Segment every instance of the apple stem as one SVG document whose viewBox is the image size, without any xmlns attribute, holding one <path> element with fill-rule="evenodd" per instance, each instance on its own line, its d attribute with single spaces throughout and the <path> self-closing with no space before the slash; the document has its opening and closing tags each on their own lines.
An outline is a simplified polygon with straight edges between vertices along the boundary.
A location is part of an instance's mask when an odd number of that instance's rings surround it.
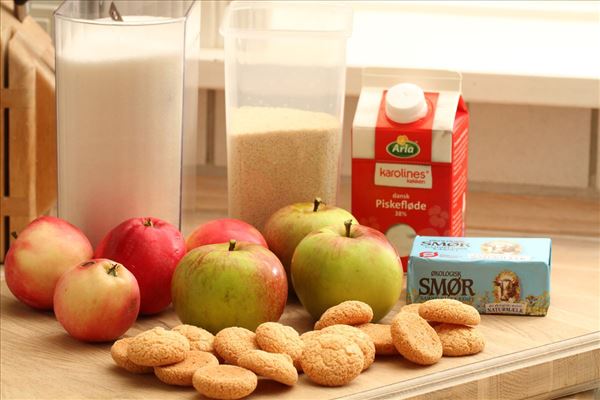
<svg viewBox="0 0 600 400">
<path fill-rule="evenodd" d="M 322 199 L 320 197 L 316 197 L 314 200 L 314 203 L 313 212 L 317 212 L 319 207 L 321 204 L 322 203 Z"/>
<path fill-rule="evenodd" d="M 143 223 L 144 226 L 149 227 L 153 227 L 153 224 L 150 218 L 146 218 Z"/>
<path fill-rule="evenodd" d="M 344 221 L 344 224 L 346 228 L 346 237 L 350 237 L 352 222 L 353 224 L 352 219 L 351 219 Z"/>
<path fill-rule="evenodd" d="M 95 264 L 95 262 L 93 261 L 88 261 L 83 263 L 82 262 L 81 267 L 87 267 Z"/>
<path fill-rule="evenodd" d="M 237 242 L 235 241 L 237 240 L 231 239 L 229 242 L 229 249 L 227 250 L 232 251 L 236 248 L 235 247 Z"/>
<path fill-rule="evenodd" d="M 19 238 L 18 237 L 18 235 L 16 231 L 12 231 L 14 232 L 11 232 L 11 236 L 15 239 Z"/>
<path fill-rule="evenodd" d="M 116 277 L 117 275 L 117 270 L 119 265 L 115 263 L 116 264 L 112 264 L 111 268 L 108 269 L 107 274 L 112 275 Z"/>
</svg>

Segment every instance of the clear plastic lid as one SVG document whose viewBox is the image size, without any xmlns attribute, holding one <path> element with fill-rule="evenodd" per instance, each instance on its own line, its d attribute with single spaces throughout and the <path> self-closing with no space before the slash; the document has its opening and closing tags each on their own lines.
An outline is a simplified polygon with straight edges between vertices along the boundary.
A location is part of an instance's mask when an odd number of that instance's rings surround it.
<svg viewBox="0 0 600 400">
<path fill-rule="evenodd" d="M 294 35 L 335 36 L 346 38 L 350 36 L 352 31 L 352 18 L 353 12 L 350 6 L 339 3 L 330 2 L 294 1 L 234 1 L 228 7 L 220 28 L 220 33 L 224 36 L 259 37 Z"/>
<path fill-rule="evenodd" d="M 150 25 L 176 23 L 184 20 L 189 17 L 193 6 L 195 4 L 193 0 L 183 0 L 166 2 L 161 0 L 129 1 L 118 1 L 114 2 L 99 0 L 74 0 L 70 1 L 65 1 L 58 7 L 54 13 L 55 18 L 70 20 L 83 23 L 92 24 L 107 24 L 119 26 Z M 115 21 L 110 18 L 112 6 L 124 20 Z"/>
</svg>

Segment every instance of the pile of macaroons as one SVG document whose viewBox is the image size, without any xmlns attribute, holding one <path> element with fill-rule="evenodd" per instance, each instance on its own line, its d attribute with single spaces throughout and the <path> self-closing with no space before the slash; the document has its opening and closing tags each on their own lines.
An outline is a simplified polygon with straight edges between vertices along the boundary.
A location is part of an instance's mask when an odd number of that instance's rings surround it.
<svg viewBox="0 0 600 400">
<path fill-rule="evenodd" d="M 475 354 L 484 349 L 484 339 L 479 329 L 473 326 L 480 323 L 480 316 L 475 308 L 455 300 L 443 299 L 404 306 L 389 325 L 371 323 L 373 312 L 370 306 L 360 301 L 346 301 L 328 309 L 315 324 L 315 330 L 299 334 L 293 327 L 274 322 L 267 322 L 258 326 L 255 332 L 239 327 L 228 327 L 214 335 L 203 329 L 189 325 L 179 325 L 170 330 L 157 327 L 128 338 L 117 340 L 111 348 L 111 355 L 117 365 L 132 373 L 153 373 L 166 384 L 193 387 L 204 396 L 217 399 L 238 399 L 250 394 L 257 388 L 258 376 L 292 386 L 298 382 L 298 374 L 303 372 L 311 381 L 324 386 L 341 386 L 349 383 L 373 364 L 376 355 L 401 355 L 408 360 L 421 365 L 429 365 L 438 362 L 442 356 L 459 356 Z"/>
</svg>

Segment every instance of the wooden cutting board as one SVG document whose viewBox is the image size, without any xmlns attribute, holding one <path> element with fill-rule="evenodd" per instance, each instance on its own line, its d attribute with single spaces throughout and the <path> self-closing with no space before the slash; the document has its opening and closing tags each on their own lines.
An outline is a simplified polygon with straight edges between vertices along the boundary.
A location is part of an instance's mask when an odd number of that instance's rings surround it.
<svg viewBox="0 0 600 400">
<path fill-rule="evenodd" d="M 378 357 L 374 365 L 347 386 L 336 388 L 324 388 L 313 384 L 302 374 L 296 387 L 288 388 L 270 381 L 260 380 L 258 388 L 251 398 L 263 399 L 324 399 L 347 397 L 352 399 L 402 397 L 430 399 L 443 398 L 497 398 L 510 399 L 555 397 L 600 386 L 600 263 L 598 240 L 575 237 L 555 237 L 553 241 L 553 260 L 551 306 L 547 317 L 497 316 L 483 315 L 481 328 L 488 342 L 483 353 L 469 357 L 443 358 L 438 364 L 428 367 L 417 366 L 399 357 Z M 151 375 L 142 376 L 130 374 L 114 366 L 109 353 L 110 344 L 89 344 L 76 341 L 66 334 L 50 312 L 35 311 L 20 303 L 9 293 L 2 276 L 1 291 L 1 395 L 3 399 L 29 398 L 44 399 L 48 398 L 198 399 L 198 395 L 193 389 L 172 387 L 163 384 Z M 142 318 L 126 333 L 131 336 L 154 326 L 172 327 L 180 323 L 173 311 L 170 309 L 156 316 Z M 312 320 L 298 303 L 288 305 L 280 322 L 294 326 L 300 332 L 311 330 Z M 471 235 L 495 235 L 501 232 L 471 231 Z M 401 300 L 387 318 L 387 322 L 405 301 Z"/>
</svg>

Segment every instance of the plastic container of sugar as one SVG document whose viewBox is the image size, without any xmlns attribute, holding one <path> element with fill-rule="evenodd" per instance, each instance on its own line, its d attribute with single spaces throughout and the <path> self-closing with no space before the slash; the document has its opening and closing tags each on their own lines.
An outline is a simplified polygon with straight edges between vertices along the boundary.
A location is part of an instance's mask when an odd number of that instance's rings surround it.
<svg viewBox="0 0 600 400">
<path fill-rule="evenodd" d="M 183 209 L 194 211 L 197 119 L 197 65 L 200 35 L 200 2 L 114 2 L 95 0 L 64 1 L 55 13 L 58 169 L 58 215 L 82 229 L 95 246 L 108 231 L 125 219 L 138 216 L 154 216 L 181 227 Z"/>
<path fill-rule="evenodd" d="M 229 216 L 247 221 L 260 229 L 275 210 L 292 203 L 311 201 L 316 197 L 321 197 L 325 203 L 335 204 L 340 174 L 340 160 L 345 89 L 346 43 L 352 28 L 352 9 L 344 5 L 332 3 L 326 5 L 309 2 L 244 2 L 231 2 L 225 14 L 220 31 L 224 38 L 225 56 L 225 82 L 228 170 Z"/>
</svg>

